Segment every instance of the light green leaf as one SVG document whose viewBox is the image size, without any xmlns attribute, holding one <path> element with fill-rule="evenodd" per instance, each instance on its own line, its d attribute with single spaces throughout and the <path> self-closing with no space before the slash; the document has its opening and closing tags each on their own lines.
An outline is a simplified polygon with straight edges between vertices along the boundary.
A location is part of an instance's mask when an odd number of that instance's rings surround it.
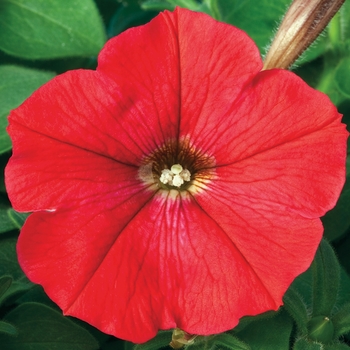
<svg viewBox="0 0 350 350">
<path fill-rule="evenodd" d="M 350 74 L 350 57 L 346 57 L 341 60 L 336 68 L 335 73 L 335 80 L 337 87 L 343 95 L 347 97 L 348 98 L 350 98 L 350 78 L 349 80 Z"/>
<path fill-rule="evenodd" d="M 16 211 L 11 208 L 10 207 L 7 211 L 8 216 L 12 221 L 16 227 L 16 228 L 20 230 L 29 214 L 25 213 L 20 213 Z"/>
<path fill-rule="evenodd" d="M 35 90 L 50 79 L 54 77 L 55 74 L 51 72 L 45 72 L 38 70 L 9 65 L 2 65 L 0 68 L 0 144 L 0 154 L 5 152 L 11 149 L 11 141 L 6 132 L 7 117 L 11 110 L 17 107 Z"/>
<path fill-rule="evenodd" d="M 8 208 L 0 206 L 0 234 L 3 233 L 13 230 L 17 228 L 15 224 L 11 219 L 8 214 Z"/>
<path fill-rule="evenodd" d="M 186 8 L 194 11 L 203 12 L 211 15 L 216 19 L 216 13 L 211 12 L 209 1 L 205 0 L 201 2 L 192 0 L 147 0 L 141 3 L 141 9 L 148 10 L 158 11 L 169 10 L 174 10 L 177 6 L 182 8 Z"/>
<path fill-rule="evenodd" d="M 94 350 L 99 348 L 99 345 L 95 339 L 88 331 L 75 323 L 60 313 L 44 305 L 37 303 L 23 303 L 5 315 L 4 320 L 16 326 L 18 330 L 18 337 L 10 337 L 6 335 L 0 334 L 0 344 L 7 350 Z"/>
<path fill-rule="evenodd" d="M 28 59 L 43 59 L 78 56 L 96 56 L 105 42 L 106 38 L 102 22 L 97 9 L 93 0 L 71 0 L 67 1 L 55 0 L 2 0 L 0 3 L 0 49 L 11 55 Z"/>
<path fill-rule="evenodd" d="M 176 7 L 175 6 L 171 1 L 157 0 L 147 0 L 143 2 L 142 1 L 141 7 L 142 9 L 146 10 L 159 11 L 168 10 L 172 10 Z"/>
</svg>

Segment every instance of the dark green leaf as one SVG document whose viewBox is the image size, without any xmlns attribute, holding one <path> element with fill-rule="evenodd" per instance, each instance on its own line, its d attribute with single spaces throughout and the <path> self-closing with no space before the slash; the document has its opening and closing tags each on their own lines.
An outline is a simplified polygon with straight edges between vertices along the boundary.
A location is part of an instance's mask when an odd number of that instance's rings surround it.
<svg viewBox="0 0 350 350">
<path fill-rule="evenodd" d="M 290 337 L 291 335 L 293 324 L 292 320 L 284 310 L 279 311 L 281 312 L 275 313 L 275 317 L 268 318 L 254 322 L 252 322 L 241 331 L 235 334 L 240 339 L 250 346 L 252 350 L 289 350 Z"/>
<path fill-rule="evenodd" d="M 324 348 L 322 344 L 311 341 L 301 338 L 296 341 L 293 347 L 293 350 L 324 350 Z"/>
<path fill-rule="evenodd" d="M 114 338 L 110 338 L 110 341 L 105 342 L 101 342 L 100 340 L 100 344 L 102 344 L 100 350 L 127 350 L 124 345 L 128 342 L 126 342 L 122 340 Z M 130 346 L 130 350 L 134 350 L 134 346 L 133 344 L 131 348 Z M 129 344 L 131 344 L 130 342 Z"/>
<path fill-rule="evenodd" d="M 0 297 L 0 304 L 3 305 L 13 305 L 21 296 L 26 294 L 28 291 L 32 289 L 34 285 L 30 282 L 26 280 L 18 282 L 17 281 L 13 282 L 6 292 Z"/>
<path fill-rule="evenodd" d="M 12 283 L 13 280 L 12 277 L 8 276 L 4 276 L 0 278 L 0 299 L 10 287 Z"/>
<path fill-rule="evenodd" d="M 341 343 L 337 343 L 339 344 L 325 345 L 323 349 L 324 350 L 349 350 L 350 348 L 348 345 Z"/>
<path fill-rule="evenodd" d="M 312 317 L 308 324 L 308 338 L 318 342 L 325 343 L 327 344 L 332 342 L 334 337 L 334 326 L 332 321 L 329 317 L 321 316 L 314 316 L 316 317 Z"/>
<path fill-rule="evenodd" d="M 0 144 L 0 154 L 5 152 L 11 149 L 11 141 L 5 130 L 7 123 L 7 117 L 10 111 L 11 110 L 17 107 L 35 90 L 54 76 L 54 73 L 41 71 L 17 66 L 7 65 L 2 65 L 0 68 Z M 0 11 L 0 19 L 1 17 L 1 9 Z"/>
<path fill-rule="evenodd" d="M 338 201 L 334 209 L 328 212 L 322 219 L 324 226 L 325 232 L 325 236 L 328 240 L 332 241 L 339 238 L 344 235 L 350 226 L 350 169 L 350 159 L 348 156 L 347 165 L 347 173 L 346 182 L 340 196 Z M 349 68 L 349 77 L 350 75 L 350 66 Z"/>
<path fill-rule="evenodd" d="M 172 339 L 172 331 L 160 331 L 154 338 L 147 342 L 143 344 L 139 344 L 135 346 L 135 350 L 157 350 L 163 347 L 168 346 Z"/>
<path fill-rule="evenodd" d="M 126 341 L 124 341 L 123 346 L 123 350 L 134 350 L 135 346 L 133 343 Z"/>
<path fill-rule="evenodd" d="M 229 334 L 223 333 L 213 337 L 213 338 L 208 344 L 210 350 L 222 349 L 235 350 L 250 350 L 251 348 L 249 345 L 235 337 Z"/>
<path fill-rule="evenodd" d="M 96 7 L 92 0 L 70 0 L 69 2 L 58 0 L 2 0 L 0 3 L 0 49 L 11 55 L 28 59 L 42 59 L 79 56 L 94 56 L 98 54 L 106 39 L 103 25 Z"/>
<path fill-rule="evenodd" d="M 3 321 L 0 320 L 0 334 L 3 333 L 10 336 L 16 336 L 18 333 L 17 329 L 11 324 L 7 322 Z"/>
<path fill-rule="evenodd" d="M 313 316 L 330 316 L 338 295 L 340 275 L 340 266 L 338 261 L 331 246 L 323 239 L 318 249 L 314 260 L 312 264 L 313 282 Z"/>
<path fill-rule="evenodd" d="M 17 261 L 16 248 L 17 237 L 5 237 L 0 240 L 0 275 L 11 275 L 14 280 L 16 280 L 24 278 L 24 275 Z"/>
<path fill-rule="evenodd" d="M 334 315 L 333 315 L 332 319 L 335 329 L 335 336 L 338 337 L 349 332 L 350 332 L 350 302 L 341 307 L 341 309 Z"/>
<path fill-rule="evenodd" d="M 290 287 L 285 294 L 283 298 L 284 307 L 289 314 L 293 318 L 297 325 L 299 329 L 303 334 L 307 334 L 307 326 L 308 320 L 307 307 L 302 297 L 298 292 L 294 286 L 290 286 Z"/>
<path fill-rule="evenodd" d="M 38 303 L 24 303 L 19 306 L 5 315 L 4 320 L 9 322 L 16 326 L 18 330 L 18 337 L 11 337 L 0 334 L 0 343 L 5 350 L 94 350 L 99 348 L 97 341 L 91 336 L 89 332 L 58 312 L 48 307 Z"/>
<path fill-rule="evenodd" d="M 112 18 L 108 27 L 108 36 L 114 36 L 119 34 L 130 27 L 141 25 L 146 23 L 152 19 L 156 14 L 156 12 L 143 11 L 138 3 L 133 1 L 133 2 L 124 3 L 124 2 L 120 5 L 119 9 L 115 12 Z"/>
</svg>

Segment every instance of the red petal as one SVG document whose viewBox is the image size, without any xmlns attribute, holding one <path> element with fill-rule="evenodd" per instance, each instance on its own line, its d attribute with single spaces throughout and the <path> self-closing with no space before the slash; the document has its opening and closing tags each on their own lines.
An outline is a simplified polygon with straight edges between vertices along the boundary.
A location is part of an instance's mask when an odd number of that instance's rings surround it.
<svg viewBox="0 0 350 350">
<path fill-rule="evenodd" d="M 238 203 L 233 210 L 229 201 L 211 196 L 211 203 L 198 201 L 208 211 L 209 216 L 190 198 L 182 198 L 177 193 L 177 199 L 158 195 L 146 204 L 148 198 L 142 195 L 138 204 L 134 201 L 108 210 L 101 205 L 82 208 L 73 212 L 37 213 L 31 216 L 24 226 L 18 245 L 18 251 L 21 265 L 31 280 L 42 283 L 46 291 L 63 309 L 65 313 L 84 319 L 105 332 L 136 342 L 143 342 L 154 336 L 158 330 L 179 327 L 192 334 L 210 334 L 227 330 L 235 326 L 242 315 L 253 315 L 279 306 L 284 292 L 296 275 L 306 269 L 316 248 L 315 241 L 320 239 L 322 228 L 319 220 L 306 220 L 285 212 L 265 213 L 259 208 L 250 209 Z"/>
<path fill-rule="evenodd" d="M 340 123 L 341 117 L 327 96 L 309 87 L 299 78 L 290 72 L 278 70 L 261 72 L 244 91 L 239 101 L 232 105 L 231 112 L 218 118 L 209 118 L 206 130 L 196 128 L 183 130 L 182 135 L 193 134 L 192 143 L 215 158 L 217 163 L 217 178 L 210 186 L 213 191 L 244 199 L 261 201 L 266 205 L 271 202 L 272 207 L 277 204 L 280 209 L 293 211 L 305 217 L 315 218 L 323 215 L 335 205 L 345 180 L 346 141 L 348 136 L 345 125 Z"/>
<path fill-rule="evenodd" d="M 128 108 L 117 102 L 124 101 L 112 81 L 95 72 L 82 70 L 69 72 L 56 78 L 37 91 L 20 107 L 10 114 L 8 131 L 13 141 L 13 155 L 6 169 L 6 184 L 14 209 L 21 211 L 34 211 L 42 209 L 55 209 L 61 207 L 73 207 L 88 202 L 98 203 L 101 198 L 113 200 L 114 196 L 121 191 L 132 193 L 130 186 L 140 187 L 142 185 L 137 174 L 142 157 L 149 153 L 149 145 L 135 140 L 130 131 L 142 134 L 135 123 L 130 123 L 124 115 L 130 116 L 132 108 Z"/>
<path fill-rule="evenodd" d="M 152 195 L 151 191 L 120 197 L 116 193 L 115 206 L 111 207 L 107 200 L 78 207 L 74 210 L 70 209 L 66 210 L 62 209 L 52 213 L 39 212 L 31 215 L 23 226 L 17 247 L 19 262 L 26 274 L 33 282 L 42 284 L 47 293 L 66 313 L 74 315 L 98 327 L 104 331 L 121 337 L 125 331 L 131 331 L 130 324 L 125 324 L 123 311 L 132 295 L 133 289 L 141 283 L 135 276 L 141 263 L 139 254 L 147 243 L 147 233 L 142 230 L 143 223 L 139 223 L 139 234 L 135 240 L 135 235 L 129 236 L 129 225 L 133 226 L 134 218 L 138 216 L 141 209 Z M 150 337 L 149 333 L 152 328 L 152 336 L 156 332 L 152 322 L 145 323 L 144 319 L 138 325 L 138 333 L 144 333 L 143 337 Z M 138 341 L 138 336 L 130 336 L 131 340 Z M 119 329 L 126 327 L 124 332 Z"/>
<path fill-rule="evenodd" d="M 98 70 L 111 77 L 137 108 L 144 127 L 153 132 L 157 141 L 156 145 L 161 145 L 166 139 L 177 138 L 180 128 L 190 132 L 192 128 L 199 132 L 207 127 L 207 120 L 214 120 L 225 114 L 239 95 L 243 87 L 262 69 L 262 62 L 256 45 L 244 32 L 230 25 L 218 22 L 205 14 L 178 8 L 173 13 L 167 12 L 162 13 L 146 25 L 128 30 L 108 42 L 100 53 Z"/>
<path fill-rule="evenodd" d="M 263 295 L 269 295 L 275 304 L 274 309 L 282 304 L 282 296 L 296 276 L 305 271 L 310 265 L 322 236 L 323 228 L 320 219 L 308 219 L 278 206 L 248 198 L 231 196 L 230 192 L 218 191 L 206 191 L 195 197 L 198 203 L 206 214 L 213 219 L 222 230 L 228 239 L 243 256 L 247 265 L 259 278 L 265 289 L 259 292 L 254 291 L 252 298 L 256 298 L 256 302 L 261 308 L 267 310 L 268 306 L 266 302 L 264 307 Z M 250 284 L 241 286 L 245 291 L 247 297 L 252 291 Z M 228 266 L 225 271 L 230 271 Z"/>
</svg>

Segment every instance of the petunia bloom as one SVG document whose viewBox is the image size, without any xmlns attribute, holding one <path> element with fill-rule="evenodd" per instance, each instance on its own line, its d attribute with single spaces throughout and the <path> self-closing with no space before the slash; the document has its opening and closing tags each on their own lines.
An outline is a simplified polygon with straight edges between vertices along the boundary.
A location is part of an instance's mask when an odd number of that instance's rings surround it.
<svg viewBox="0 0 350 350">
<path fill-rule="evenodd" d="M 146 342 L 160 329 L 180 328 L 188 333 L 206 335 L 232 329 L 242 317 L 280 308 L 283 295 L 294 278 L 309 267 L 324 231 L 319 217 L 334 206 L 344 183 L 347 132 L 339 114 L 326 95 L 314 90 L 291 72 L 280 70 L 261 71 L 262 63 L 258 49 L 247 35 L 235 27 L 215 21 L 207 15 L 178 8 L 173 12 L 163 12 L 146 25 L 130 29 L 107 42 L 99 56 L 97 70 L 73 70 L 57 77 L 42 87 L 10 114 L 8 131 L 13 141 L 13 154 L 6 169 L 6 187 L 15 210 L 33 212 L 23 226 L 18 243 L 18 260 L 29 279 L 42 285 L 50 298 L 60 306 L 65 314 L 83 319 L 106 333 L 135 342 Z"/>
</svg>

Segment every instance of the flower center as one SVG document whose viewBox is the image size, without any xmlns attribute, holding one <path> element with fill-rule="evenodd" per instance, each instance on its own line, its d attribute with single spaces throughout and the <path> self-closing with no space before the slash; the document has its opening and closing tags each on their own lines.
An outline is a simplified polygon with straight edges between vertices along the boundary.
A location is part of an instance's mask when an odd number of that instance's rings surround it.
<svg viewBox="0 0 350 350">
<path fill-rule="evenodd" d="M 195 148 L 190 142 L 187 137 L 179 141 L 171 140 L 162 145 L 149 155 L 143 159 L 142 164 L 139 170 L 139 176 L 141 180 L 151 186 L 152 189 L 168 190 L 187 191 L 193 193 L 205 188 L 207 184 L 215 175 L 215 161 L 214 157 L 208 155 Z"/>
<path fill-rule="evenodd" d="M 163 169 L 160 178 L 160 182 L 164 184 L 169 184 L 170 186 L 181 187 L 182 183 L 183 185 L 185 181 L 190 181 L 191 177 L 191 173 L 186 169 L 182 169 L 184 168 L 179 164 L 175 164 L 169 169 Z"/>
</svg>

